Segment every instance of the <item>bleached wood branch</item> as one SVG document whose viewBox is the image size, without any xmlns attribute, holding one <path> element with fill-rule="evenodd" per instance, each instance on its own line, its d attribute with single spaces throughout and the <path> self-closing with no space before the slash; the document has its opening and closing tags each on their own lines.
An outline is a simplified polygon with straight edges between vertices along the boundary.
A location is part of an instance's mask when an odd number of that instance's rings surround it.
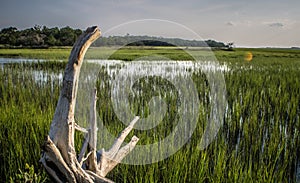
<svg viewBox="0 0 300 183">
<path fill-rule="evenodd" d="M 90 136 L 88 146 L 88 151 L 91 152 L 91 153 L 87 160 L 87 165 L 89 170 L 97 174 L 98 173 L 97 162 L 96 150 L 97 142 L 97 128 L 96 107 L 97 95 L 97 91 L 98 90 L 94 89 L 92 95 L 91 105 L 90 110 Z"/>
<path fill-rule="evenodd" d="M 113 182 L 105 177 L 135 146 L 139 139 L 135 136 L 133 136 L 130 142 L 122 148 L 120 148 L 124 140 L 131 130 L 139 118 L 137 116 L 124 131 L 119 136 L 108 152 L 102 151 L 101 158 L 97 159 L 96 149 L 97 145 L 97 133 L 96 106 L 97 94 L 95 89 L 92 95 L 92 101 L 90 111 L 90 126 L 89 130 L 83 128 L 76 124 L 74 116 L 77 92 L 79 75 L 84 56 L 88 48 L 100 35 L 100 30 L 96 27 L 90 27 L 80 36 L 74 45 L 70 55 L 68 63 L 65 70 L 63 84 L 53 119 L 51 125 L 50 130 L 44 145 L 42 156 L 40 161 L 50 176 L 57 182 L 70 182 L 74 183 L 79 182 L 87 183 L 94 182 Z M 85 139 L 78 157 L 77 157 L 74 145 L 74 139 L 75 129 L 85 133 Z M 84 157 L 87 152 L 86 158 Z"/>
<path fill-rule="evenodd" d="M 75 129 L 83 133 L 87 134 L 88 132 L 88 130 L 84 129 L 86 128 L 80 127 L 76 122 L 75 124 Z"/>
<path fill-rule="evenodd" d="M 46 157 L 41 159 L 43 160 L 41 160 L 43 164 L 47 169 L 49 172 L 47 173 L 53 173 L 53 170 L 55 173 L 53 177 L 59 180 L 63 182 L 64 180 L 65 179 L 75 181 L 75 177 L 73 173 L 65 162 L 60 152 L 50 138 L 48 135 L 45 143 L 44 146 L 44 151 L 46 156 L 43 157 Z M 61 179 L 57 177 L 57 173 L 56 172 L 51 165 L 47 165 L 47 161 L 51 161 L 56 167 L 64 176 L 65 177 Z"/>
<path fill-rule="evenodd" d="M 89 133 L 87 133 L 86 135 L 85 133 L 84 142 L 83 144 L 80 152 L 78 158 L 79 163 L 82 165 L 82 163 L 86 160 L 84 159 L 83 158 L 86 152 L 88 146 L 89 138 Z"/>
<path fill-rule="evenodd" d="M 140 117 L 136 116 L 129 125 L 129 126 L 122 131 L 119 136 L 115 141 L 110 150 L 106 152 L 104 149 L 98 152 L 100 156 L 100 160 L 98 164 L 100 170 L 99 174 L 104 177 L 105 177 L 107 173 L 113 169 L 118 163 L 120 163 L 123 158 L 131 151 L 132 151 L 139 139 L 135 136 L 133 136 L 130 142 L 126 145 L 120 149 L 120 148 L 126 137 L 132 129 L 135 124 L 139 119 L 139 118 Z"/>
</svg>

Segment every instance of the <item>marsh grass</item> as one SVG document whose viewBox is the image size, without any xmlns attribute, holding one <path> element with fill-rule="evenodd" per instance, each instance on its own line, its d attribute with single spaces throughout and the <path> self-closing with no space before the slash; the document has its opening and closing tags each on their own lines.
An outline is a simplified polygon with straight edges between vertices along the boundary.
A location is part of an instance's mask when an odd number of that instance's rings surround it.
<svg viewBox="0 0 300 183">
<path fill-rule="evenodd" d="M 60 48 L 40 49 L 0 49 L 0 57 L 9 58 L 26 58 L 35 59 L 54 60 L 67 60 L 71 50 L 70 46 L 65 48 Z"/>
<path fill-rule="evenodd" d="M 205 150 L 201 151 L 197 148 L 210 114 L 209 88 L 206 82 L 206 76 L 200 72 L 192 75 L 198 91 L 200 103 L 200 112 L 196 128 L 189 142 L 175 154 L 164 160 L 156 163 L 145 165 L 132 165 L 120 164 L 107 176 L 117 182 L 238 182 L 296 182 L 296 170 L 299 163 L 300 125 L 299 119 L 300 109 L 300 67 L 299 52 L 256 50 L 251 50 L 254 56 L 251 62 L 244 61 L 243 56 L 248 50 L 238 50 L 234 52 L 218 51 L 214 53 L 221 63 L 226 63 L 231 69 L 224 73 L 226 84 L 228 105 L 224 120 L 224 124 L 214 140 Z M 34 172 L 43 180 L 49 181 L 45 172 L 38 162 L 44 138 L 48 133 L 61 87 L 61 78 L 50 76 L 64 72 L 65 62 L 39 62 L 41 63 L 11 64 L 6 64 L 0 67 L 0 163 L 0 182 L 17 181 L 20 170 L 24 172 L 29 165 L 34 168 Z M 145 78 L 137 82 L 133 87 L 133 91 L 143 90 L 146 95 L 130 98 L 132 110 L 147 116 L 148 105 L 146 105 L 153 94 L 166 94 L 166 99 L 170 105 L 169 118 L 164 118 L 163 122 L 153 130 L 144 131 L 134 130 L 129 136 L 135 134 L 141 138 L 140 143 L 145 144 L 155 142 L 171 133 L 174 124 L 171 120 L 176 116 L 176 104 L 177 96 L 167 94 L 175 88 L 163 80 L 153 78 Z M 125 127 L 115 115 L 111 103 L 109 78 L 104 68 L 99 74 L 97 85 L 98 91 L 98 114 L 111 133 L 116 135 Z M 46 79 L 38 83 L 33 73 L 40 70 Z M 78 151 L 83 137 L 81 133 L 76 133 L 76 147 Z M 158 90 L 150 89 L 154 84 Z"/>
</svg>

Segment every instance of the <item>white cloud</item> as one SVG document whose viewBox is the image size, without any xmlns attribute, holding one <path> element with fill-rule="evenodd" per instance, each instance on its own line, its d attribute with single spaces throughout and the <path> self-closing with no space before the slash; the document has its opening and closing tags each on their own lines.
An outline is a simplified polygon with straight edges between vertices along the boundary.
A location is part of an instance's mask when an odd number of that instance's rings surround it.
<svg viewBox="0 0 300 183">
<path fill-rule="evenodd" d="M 281 27 L 284 27 L 284 24 L 280 22 L 277 22 L 273 23 L 269 23 L 268 26 L 273 27 L 279 27 L 277 28 Z"/>
<path fill-rule="evenodd" d="M 224 25 L 231 26 L 235 26 L 235 23 L 234 23 L 230 21 L 228 22 Z"/>
</svg>

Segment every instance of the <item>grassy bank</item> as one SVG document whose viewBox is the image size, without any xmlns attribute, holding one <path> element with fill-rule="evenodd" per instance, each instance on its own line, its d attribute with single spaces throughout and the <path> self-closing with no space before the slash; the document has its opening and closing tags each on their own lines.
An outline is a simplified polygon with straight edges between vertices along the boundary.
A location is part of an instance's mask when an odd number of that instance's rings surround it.
<svg viewBox="0 0 300 183">
<path fill-rule="evenodd" d="M 95 47 L 89 49 L 86 55 L 86 58 L 91 59 L 112 59 L 129 61 L 134 59 L 151 55 L 158 55 L 165 58 L 173 60 L 194 60 L 189 53 L 196 56 L 203 54 L 204 55 L 209 53 L 206 49 L 200 48 L 187 48 L 165 47 L 124 47 L 120 49 L 112 47 L 105 47 L 95 48 Z M 217 50 L 213 50 L 214 54 L 219 61 L 228 61 L 232 62 L 235 61 L 240 62 L 244 57 L 247 52 L 251 52 L 254 57 L 252 58 L 258 60 L 263 59 L 263 61 L 270 60 L 272 61 L 277 58 L 282 59 L 292 60 L 300 58 L 300 50 L 284 49 L 273 49 L 252 48 L 248 49 L 244 48 L 237 48 L 233 51 Z M 41 49 L 0 49 L 0 57 L 9 58 L 24 58 L 52 60 L 67 60 L 70 53 L 71 49 L 70 47 L 61 48 L 57 48 Z"/>
</svg>

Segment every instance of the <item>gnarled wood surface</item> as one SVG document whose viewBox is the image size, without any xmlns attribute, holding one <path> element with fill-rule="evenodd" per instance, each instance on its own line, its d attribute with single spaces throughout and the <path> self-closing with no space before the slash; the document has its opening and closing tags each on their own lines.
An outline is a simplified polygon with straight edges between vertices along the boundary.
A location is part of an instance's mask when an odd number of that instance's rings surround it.
<svg viewBox="0 0 300 183">
<path fill-rule="evenodd" d="M 131 142 L 121 148 L 121 146 L 125 138 L 132 129 L 134 124 L 139 120 L 137 116 L 115 141 L 111 149 L 107 152 L 103 149 L 100 151 L 96 152 L 97 136 L 96 107 L 96 90 L 92 95 L 93 98 L 91 106 L 90 116 L 91 116 L 89 129 L 85 129 L 78 126 L 75 122 L 74 116 L 79 76 L 81 67 L 85 53 L 89 47 L 101 34 L 99 28 L 95 26 L 87 29 L 78 39 L 74 45 L 70 55 L 68 63 L 65 70 L 62 89 L 51 125 L 49 135 L 46 139 L 44 144 L 42 157 L 40 161 L 43 165 L 50 176 L 57 182 L 113 182 L 105 177 L 135 146 L 139 139 L 135 136 L 133 136 Z M 75 129 L 85 133 L 85 140 L 81 149 L 81 151 L 77 160 L 77 154 L 74 147 L 74 137 Z"/>
</svg>

